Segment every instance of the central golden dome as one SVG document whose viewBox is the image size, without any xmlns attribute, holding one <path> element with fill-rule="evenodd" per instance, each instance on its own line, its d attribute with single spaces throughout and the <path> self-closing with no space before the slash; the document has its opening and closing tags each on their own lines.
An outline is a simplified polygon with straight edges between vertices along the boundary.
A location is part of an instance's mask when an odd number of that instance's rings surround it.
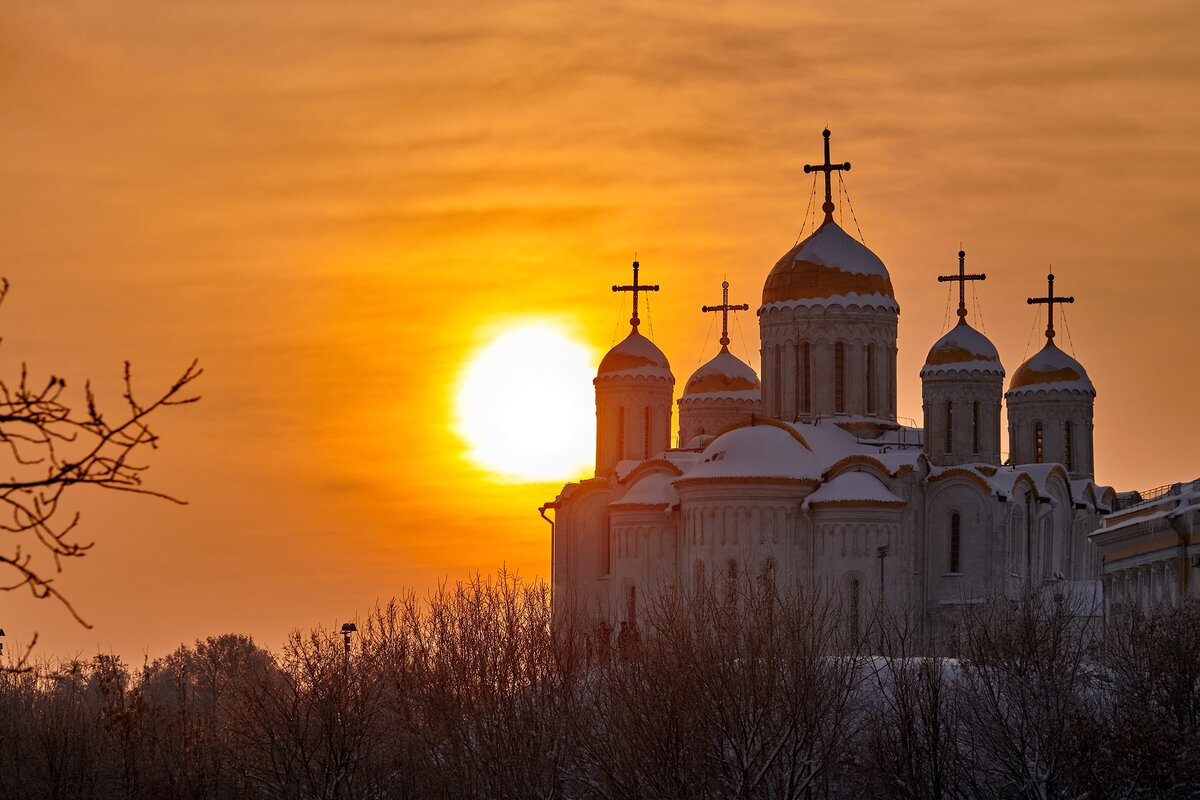
<svg viewBox="0 0 1200 800">
<path fill-rule="evenodd" d="M 821 301 L 834 299 L 859 300 L 874 300 L 875 304 L 896 305 L 890 277 L 884 263 L 870 250 L 828 218 L 815 232 L 787 252 L 776 264 L 767 278 L 763 292 L 763 304 Z"/>
</svg>

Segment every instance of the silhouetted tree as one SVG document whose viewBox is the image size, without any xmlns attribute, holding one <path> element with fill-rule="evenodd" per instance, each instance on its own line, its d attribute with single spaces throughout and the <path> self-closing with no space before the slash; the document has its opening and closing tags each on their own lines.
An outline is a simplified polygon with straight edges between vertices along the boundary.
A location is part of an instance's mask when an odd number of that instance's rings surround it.
<svg viewBox="0 0 1200 800">
<path fill-rule="evenodd" d="M 203 374 L 195 360 L 166 390 L 145 399 L 135 393 L 130 363 L 124 363 L 122 403 L 102 411 L 89 381 L 78 404 L 68 399 L 65 379 L 51 374 L 46 380 L 32 377 L 23 363 L 16 381 L 0 380 L 0 499 L 0 566 L 9 578 L 0 578 L 0 591 L 28 587 L 36 597 L 57 599 L 83 624 L 79 614 L 53 584 L 64 559 L 83 556 L 92 545 L 78 535 L 79 514 L 65 511 L 66 499 L 75 495 L 74 487 L 85 486 L 154 496 L 178 502 L 174 498 L 143 486 L 144 465 L 138 460 L 146 449 L 155 447 L 159 438 L 150 427 L 151 417 L 162 408 L 195 402 L 199 397 L 190 394 L 190 385 Z M 0 280 L 0 304 L 8 293 L 9 282 Z M 38 555 L 49 556 L 49 566 Z"/>
</svg>

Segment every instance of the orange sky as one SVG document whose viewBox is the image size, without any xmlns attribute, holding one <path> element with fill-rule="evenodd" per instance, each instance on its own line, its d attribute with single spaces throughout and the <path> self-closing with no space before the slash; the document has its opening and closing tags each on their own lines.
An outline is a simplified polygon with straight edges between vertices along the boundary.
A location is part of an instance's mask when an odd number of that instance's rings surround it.
<svg viewBox="0 0 1200 800">
<path fill-rule="evenodd" d="M 984 325 L 1010 372 L 1020 363 L 1035 322 L 1024 298 L 1042 291 L 1048 264 L 1077 303 L 1068 310 L 1072 346 L 1097 386 L 1096 477 L 1125 490 L 1200 476 L 1195 306 L 1200 258 L 1200 60 L 1195 46 L 1200 10 L 1193 2 L 1101 3 L 506 3 L 202 2 L 0 2 L 0 270 L 15 286 L 0 314 L 0 372 L 11 377 L 24 359 L 38 371 L 97 380 L 111 395 L 126 357 L 148 386 L 165 384 L 196 355 L 206 370 L 202 403 L 164 417 L 150 483 L 191 501 L 184 509 L 133 498 L 84 497 L 85 530 L 98 546 L 59 581 L 95 628 L 82 630 L 59 608 L 0 593 L 0 623 L 13 643 L 41 630 L 43 654 L 116 650 L 134 662 L 200 636 L 237 631 L 274 646 L 290 628 L 338 621 L 402 590 L 506 563 L 532 576 L 548 567 L 548 527 L 535 513 L 557 485 L 505 485 L 466 463 L 450 428 L 453 379 L 486 330 L 510 317 L 548 312 L 574 326 L 602 353 L 623 315 L 609 285 L 626 281 L 633 251 L 662 291 L 651 300 L 654 337 L 671 359 L 679 383 L 716 349 L 699 305 L 716 302 L 725 275 L 735 300 L 757 306 L 766 272 L 798 236 L 813 180 L 800 167 L 820 158 L 820 128 L 829 124 L 866 243 L 888 264 L 900 305 L 900 415 L 920 417 L 918 366 L 944 327 L 947 288 L 933 277 L 953 269 L 960 239 L 972 270 L 990 275 L 979 291 Z M 739 321 L 751 352 L 757 345 L 754 312 Z"/>
</svg>

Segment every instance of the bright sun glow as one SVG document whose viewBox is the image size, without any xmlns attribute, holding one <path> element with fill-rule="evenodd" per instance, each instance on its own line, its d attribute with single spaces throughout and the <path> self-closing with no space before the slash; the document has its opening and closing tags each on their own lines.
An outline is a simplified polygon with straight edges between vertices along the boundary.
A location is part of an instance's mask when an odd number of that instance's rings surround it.
<svg viewBox="0 0 1200 800">
<path fill-rule="evenodd" d="M 481 466 L 502 476 L 526 480 L 561 480 L 573 477 L 593 461 L 595 429 L 593 389 L 593 353 L 556 322 L 538 321 L 506 328 L 473 354 L 460 378 L 456 401 L 456 428 L 468 445 L 470 458 Z"/>
</svg>

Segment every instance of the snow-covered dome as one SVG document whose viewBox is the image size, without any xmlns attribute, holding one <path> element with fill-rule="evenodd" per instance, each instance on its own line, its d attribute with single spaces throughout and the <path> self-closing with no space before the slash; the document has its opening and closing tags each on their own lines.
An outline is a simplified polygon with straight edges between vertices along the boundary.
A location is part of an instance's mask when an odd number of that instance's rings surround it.
<svg viewBox="0 0 1200 800">
<path fill-rule="evenodd" d="M 779 423 L 769 422 L 765 424 L 751 424 L 728 431 L 714 439 L 703 451 L 700 463 L 685 473 L 684 479 L 701 478 L 765 478 L 794 479 L 815 481 L 819 479 L 821 468 L 818 458 L 795 431 Z"/>
<path fill-rule="evenodd" d="M 937 341 L 930 350 L 920 374 L 922 378 L 959 371 L 970 372 L 1003 377 L 1004 371 L 996 348 L 987 337 L 972 327 L 960 318 L 959 323 Z"/>
<path fill-rule="evenodd" d="M 905 501 L 890 491 L 878 478 L 864 472 L 852 471 L 840 474 L 827 482 L 806 498 L 802 507 L 807 508 L 814 506 L 887 506 L 898 507 L 904 505 Z"/>
<path fill-rule="evenodd" d="M 827 219 L 815 232 L 787 252 L 776 264 L 767 278 L 763 291 L 763 306 L 778 304 L 789 306 L 841 304 L 851 303 L 898 311 L 889 274 L 883 262 L 863 244 L 849 235 L 831 219 Z"/>
<path fill-rule="evenodd" d="M 678 475 L 660 471 L 653 471 L 639 478 L 624 496 L 610 505 L 631 506 L 667 506 L 677 504 L 679 500 L 678 493 L 673 484 Z"/>
<path fill-rule="evenodd" d="M 723 347 L 718 355 L 696 370 L 688 380 L 683 391 L 683 397 L 710 396 L 727 397 L 733 399 L 756 399 L 759 394 L 759 379 L 752 368 Z"/>
<path fill-rule="evenodd" d="M 647 377 L 673 380 L 668 360 L 661 350 L 652 342 L 643 336 L 634 328 L 626 338 L 615 346 L 604 356 L 599 367 L 597 378 L 624 377 Z"/>
<path fill-rule="evenodd" d="M 1081 364 L 1056 346 L 1051 339 L 1038 353 L 1025 362 L 1013 373 L 1009 386 L 1008 395 L 1016 395 L 1054 391 L 1079 392 L 1094 396 L 1096 391 L 1085 370 Z"/>
</svg>

